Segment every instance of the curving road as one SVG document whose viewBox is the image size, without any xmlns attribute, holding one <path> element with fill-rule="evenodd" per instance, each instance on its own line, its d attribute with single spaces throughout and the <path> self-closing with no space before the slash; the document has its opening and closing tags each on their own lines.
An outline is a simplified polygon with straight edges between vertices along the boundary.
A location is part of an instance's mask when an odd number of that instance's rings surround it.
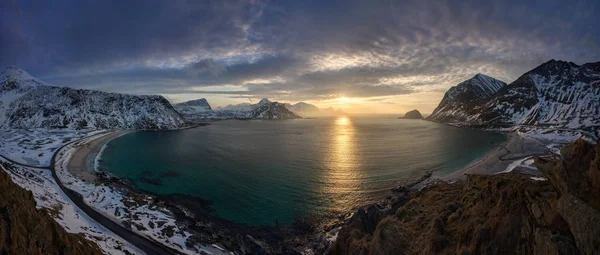
<svg viewBox="0 0 600 255">
<path fill-rule="evenodd" d="M 130 230 L 123 227 L 87 205 L 84 201 L 82 195 L 64 186 L 56 174 L 55 168 L 56 158 L 59 152 L 67 146 L 73 143 L 87 139 L 90 137 L 86 137 L 63 145 L 52 155 L 50 166 L 42 167 L 29 165 L 17 162 L 1 155 L 0 156 L 11 163 L 27 167 L 42 169 L 47 169 L 51 170 L 52 175 L 56 183 L 72 202 L 82 211 L 95 221 L 119 236 L 147 254 L 151 255 L 172 254 L 183 254 L 178 251 L 157 242 L 149 239 Z M 99 134 L 105 134 L 111 131 Z"/>
</svg>

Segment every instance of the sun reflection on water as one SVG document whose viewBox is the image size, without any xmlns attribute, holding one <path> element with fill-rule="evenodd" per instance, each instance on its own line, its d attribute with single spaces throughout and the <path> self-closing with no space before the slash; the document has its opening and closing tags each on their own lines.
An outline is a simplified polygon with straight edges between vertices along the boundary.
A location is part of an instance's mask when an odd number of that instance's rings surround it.
<svg viewBox="0 0 600 255">
<path fill-rule="evenodd" d="M 324 181 L 326 183 L 324 191 L 332 200 L 330 205 L 339 208 L 351 207 L 354 199 L 358 194 L 361 175 L 359 171 L 360 167 L 356 149 L 355 129 L 350 118 L 346 117 L 338 117 L 335 121 L 330 133 L 327 161 L 327 175 Z"/>
</svg>

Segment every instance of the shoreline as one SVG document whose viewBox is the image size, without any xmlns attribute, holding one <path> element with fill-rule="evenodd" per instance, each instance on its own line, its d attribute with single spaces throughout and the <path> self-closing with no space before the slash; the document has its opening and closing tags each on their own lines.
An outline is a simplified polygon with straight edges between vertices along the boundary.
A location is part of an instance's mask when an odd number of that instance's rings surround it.
<svg viewBox="0 0 600 255">
<path fill-rule="evenodd" d="M 504 142 L 499 144 L 497 148 L 476 159 L 464 167 L 458 170 L 440 177 L 442 180 L 451 181 L 465 179 L 467 174 L 481 174 L 492 175 L 506 172 L 507 168 L 516 161 L 535 156 L 547 154 L 547 146 L 551 144 L 550 142 L 544 142 L 537 139 L 523 136 L 513 132 L 507 133 L 508 139 Z"/>
<path fill-rule="evenodd" d="M 71 174 L 88 183 L 92 183 L 97 179 L 96 174 L 96 165 L 99 157 L 108 142 L 122 135 L 132 132 L 133 131 L 121 130 L 117 130 L 80 144 L 78 146 L 72 155 L 67 165 L 67 169 Z"/>
<path fill-rule="evenodd" d="M 189 211 L 193 214 L 188 215 L 189 205 L 185 202 L 191 198 L 178 198 L 176 194 L 169 196 L 156 195 L 137 189 L 125 180 L 112 176 L 108 173 L 98 168 L 98 162 L 101 158 L 102 152 L 110 141 L 133 131 L 115 131 L 88 141 L 77 147 L 73 155 L 85 154 L 86 159 L 93 156 L 94 164 L 89 173 L 95 174 L 98 181 L 113 189 L 125 189 L 137 196 L 152 196 L 167 210 L 172 212 L 177 222 L 187 222 L 188 227 L 195 228 L 202 226 L 198 231 L 199 236 L 212 233 L 220 233 L 218 238 L 202 245 L 208 245 L 215 241 L 219 246 L 234 250 L 246 241 L 236 244 L 231 242 L 233 238 L 241 233 L 250 236 L 253 243 L 257 244 L 253 239 L 259 236 L 259 240 L 266 241 L 267 248 L 272 245 L 271 241 L 278 240 L 291 240 L 291 234 L 295 223 L 288 226 L 279 226 L 282 228 L 257 228 L 227 221 L 215 215 L 210 214 L 208 210 L 198 213 Z M 491 175 L 504 172 L 518 158 L 526 158 L 546 151 L 546 144 L 536 139 L 522 136 L 512 132 L 506 134 L 509 138 L 501 143 L 494 149 L 460 169 L 442 176 L 434 176 L 434 178 L 443 181 L 452 181 L 466 178 L 466 174 L 486 174 Z M 314 232 L 301 234 L 302 241 L 291 242 L 281 246 L 290 248 L 299 245 L 303 247 L 310 247 L 317 240 L 323 240 L 323 236 L 330 240 L 349 217 L 348 214 L 343 218 L 330 216 L 330 220 L 303 222 L 310 225 Z M 68 171 L 79 178 L 71 169 L 71 159 L 68 163 Z M 427 185 L 433 178 L 423 181 L 423 185 Z M 201 230 L 206 226 L 214 225 L 208 230 Z M 376 203 L 388 203 L 387 199 Z M 199 240 L 208 240 L 203 237 Z M 220 245 L 224 240 L 228 241 Z"/>
<path fill-rule="evenodd" d="M 94 174 L 97 174 L 99 171 L 99 163 L 102 158 L 102 155 L 108 144 L 109 143 L 113 140 L 130 133 L 136 132 L 138 131 L 133 131 L 129 130 L 131 131 L 122 131 L 122 133 L 116 135 L 112 135 L 109 139 L 105 141 L 99 150 L 94 157 L 93 160 L 94 163 L 92 169 Z M 89 160 L 89 155 L 88 158 Z"/>
</svg>

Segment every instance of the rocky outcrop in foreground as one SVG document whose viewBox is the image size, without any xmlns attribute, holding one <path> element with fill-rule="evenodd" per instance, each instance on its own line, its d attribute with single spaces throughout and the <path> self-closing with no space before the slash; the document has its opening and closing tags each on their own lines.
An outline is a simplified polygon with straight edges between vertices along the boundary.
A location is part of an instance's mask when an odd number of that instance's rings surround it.
<svg viewBox="0 0 600 255">
<path fill-rule="evenodd" d="M 0 166 L 0 254 L 44 254 L 80 254 L 84 255 L 93 254 L 102 254 L 99 248 L 96 244 L 89 241 L 79 234 L 69 234 L 49 216 L 47 211 L 36 209 L 36 204 L 31 191 L 27 191 L 12 182 L 10 178 Z M 11 166 L 3 164 L 6 168 Z"/>
<path fill-rule="evenodd" d="M 362 207 L 341 230 L 331 253 L 336 254 L 596 254 L 600 249 L 600 147 L 580 140 L 564 148 L 561 153 L 564 158 L 537 158 L 535 164 L 548 180 L 532 179 L 530 175 L 519 173 L 510 173 L 494 175 L 469 175 L 465 180 L 452 183 L 438 182 L 420 191 L 408 192 L 391 199 L 385 204 Z"/>
</svg>

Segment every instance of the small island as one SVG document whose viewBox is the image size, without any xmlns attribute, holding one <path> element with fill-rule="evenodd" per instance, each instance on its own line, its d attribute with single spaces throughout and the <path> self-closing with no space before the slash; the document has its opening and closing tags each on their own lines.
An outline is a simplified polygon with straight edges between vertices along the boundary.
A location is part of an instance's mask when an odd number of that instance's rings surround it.
<svg viewBox="0 0 600 255">
<path fill-rule="evenodd" d="M 423 119 L 423 117 L 419 111 L 415 109 L 415 110 L 410 111 L 406 113 L 403 117 L 397 117 L 400 119 Z"/>
</svg>

